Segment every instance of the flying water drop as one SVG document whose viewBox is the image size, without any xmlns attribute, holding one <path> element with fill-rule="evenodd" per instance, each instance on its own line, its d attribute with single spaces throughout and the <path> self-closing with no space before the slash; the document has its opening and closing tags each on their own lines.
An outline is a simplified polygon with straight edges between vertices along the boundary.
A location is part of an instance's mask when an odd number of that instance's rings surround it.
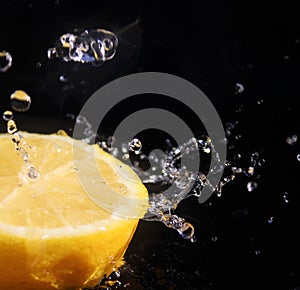
<svg viewBox="0 0 300 290">
<path fill-rule="evenodd" d="M 4 72 L 3 73 L 7 71 L 12 65 L 12 57 L 10 53 L 5 51 L 0 51 L 0 72 Z"/>
<path fill-rule="evenodd" d="M 240 83 L 236 83 L 235 88 L 235 92 L 236 94 L 240 94 L 244 92 L 244 90 L 245 90 L 243 85 Z"/>
<path fill-rule="evenodd" d="M 115 55 L 118 44 L 118 39 L 115 34 L 107 30 L 101 29 L 92 29 L 90 30 L 77 30 L 72 33 L 67 33 L 61 36 L 55 43 L 54 48 L 49 48 L 47 53 L 49 59 L 58 58 L 66 62 L 75 61 L 73 62 L 87 63 L 91 63 L 95 65 L 99 65 L 103 63 L 108 60 L 112 59 Z"/>
<path fill-rule="evenodd" d="M 20 112 L 24 112 L 29 110 L 31 103 L 31 99 L 29 95 L 23 91 L 21 90 L 16 90 L 10 97 L 10 102 L 11 106 L 15 111 Z"/>
<path fill-rule="evenodd" d="M 298 138 L 298 136 L 294 134 L 292 135 L 290 135 L 286 137 L 286 140 L 287 144 L 292 145 L 293 145 L 297 142 Z"/>
<path fill-rule="evenodd" d="M 10 111 L 5 111 L 2 116 L 4 121 L 9 122 L 7 121 L 13 120 L 14 116 L 12 112 Z"/>
<path fill-rule="evenodd" d="M 284 192 L 283 195 L 283 199 L 285 203 L 289 203 L 290 202 L 290 198 L 288 192 Z"/>
<path fill-rule="evenodd" d="M 257 188 L 258 184 L 257 183 L 253 181 L 249 181 L 247 184 L 247 189 L 250 193 L 251 192 L 255 189 Z"/>
<path fill-rule="evenodd" d="M 137 155 L 141 154 L 142 150 L 142 144 L 140 140 L 136 138 L 134 138 L 134 139 L 130 141 L 129 146 L 129 151 L 133 152 Z"/>
</svg>

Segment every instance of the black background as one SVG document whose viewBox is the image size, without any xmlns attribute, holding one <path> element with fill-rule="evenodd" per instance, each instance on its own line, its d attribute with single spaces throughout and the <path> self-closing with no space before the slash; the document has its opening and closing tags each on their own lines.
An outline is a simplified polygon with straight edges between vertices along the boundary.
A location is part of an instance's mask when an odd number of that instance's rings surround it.
<svg viewBox="0 0 300 290">
<path fill-rule="evenodd" d="M 0 107 L 2 111 L 9 108 L 9 95 L 17 89 L 24 89 L 32 98 L 32 106 L 25 116 L 35 118 L 46 117 L 53 121 L 30 123 L 19 121 L 18 127 L 38 131 L 50 131 L 63 121 L 66 113 L 78 113 L 85 101 L 99 88 L 110 81 L 133 72 L 154 71 L 170 73 L 184 78 L 199 87 L 213 103 L 224 123 L 239 120 L 231 141 L 236 146 L 228 151 L 228 158 L 232 159 L 235 153 L 240 153 L 247 159 L 254 150 L 259 151 L 267 163 L 259 171 L 258 187 L 252 192 L 247 192 L 246 185 L 249 180 L 242 177 L 227 186 L 221 197 L 213 196 L 204 204 L 198 204 L 196 200 L 191 198 L 181 203 L 177 211 L 195 226 L 197 242 L 192 244 L 159 223 L 142 221 L 126 255 L 128 265 L 134 272 L 124 271 L 121 287 L 130 282 L 129 289 L 271 289 L 291 290 L 300 288 L 299 247 L 299 174 L 300 163 L 296 157 L 300 150 L 299 141 L 292 146 L 287 144 L 286 137 L 291 134 L 300 135 L 298 100 L 300 91 L 300 19 L 295 5 L 289 2 L 256 3 L 252 1 L 185 1 L 178 3 L 163 1 L 136 2 L 120 1 L 83 1 L 79 2 L 61 0 L 57 1 L 2 1 L 0 9 L 0 50 L 9 51 L 13 58 L 13 65 L 7 72 L 0 74 Z M 120 44 L 116 57 L 102 66 L 94 68 L 91 64 L 64 63 L 57 59 L 48 60 L 46 52 L 61 35 L 76 28 L 104 28 L 118 33 Z M 137 98 L 122 108 L 123 115 L 148 104 L 156 106 L 168 106 L 167 100 L 146 97 Z M 184 108 L 174 107 L 174 111 L 196 128 L 197 124 Z M 107 129 L 114 125 L 120 118 L 120 111 L 116 110 L 106 123 Z M 235 93 L 235 83 L 242 83 L 246 91 L 240 94 Z M 64 75 L 69 81 L 63 82 L 59 81 L 59 75 Z M 283 192 L 288 192 L 289 202 L 284 201 Z M 241 134 L 241 138 L 236 140 L 234 136 Z M 136 25 L 126 26 L 138 20 Z M 273 222 L 267 223 L 272 216 Z"/>
</svg>

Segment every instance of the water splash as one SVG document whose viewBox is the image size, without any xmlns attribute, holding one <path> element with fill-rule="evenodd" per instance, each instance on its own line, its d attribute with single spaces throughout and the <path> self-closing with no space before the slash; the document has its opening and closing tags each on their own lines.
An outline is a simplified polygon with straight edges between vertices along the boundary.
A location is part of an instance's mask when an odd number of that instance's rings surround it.
<svg viewBox="0 0 300 290">
<path fill-rule="evenodd" d="M 0 72 L 4 73 L 5 72 L 12 66 L 12 57 L 10 53 L 6 51 L 0 51 Z"/>
<path fill-rule="evenodd" d="M 14 120 L 14 114 L 10 111 L 8 110 L 3 113 L 2 117 L 5 122 L 7 122 L 7 132 L 11 135 L 13 143 L 15 144 L 15 148 L 17 152 L 21 157 L 23 159 L 28 171 L 28 174 L 27 174 L 30 179 L 36 179 L 40 176 L 40 172 L 33 166 L 29 153 L 29 152 L 31 148 L 28 144 L 26 140 L 23 136 L 18 130 L 16 123 Z"/>
<path fill-rule="evenodd" d="M 149 195 L 149 208 L 143 220 L 150 221 L 159 221 L 169 228 L 176 230 L 182 237 L 191 241 L 196 241 L 193 226 L 183 218 L 176 215 L 176 209 L 178 205 L 182 200 L 192 196 L 198 198 L 199 202 L 204 187 L 208 187 L 220 198 L 224 187 L 229 183 L 236 179 L 239 174 L 249 178 L 255 178 L 256 167 L 262 167 L 265 161 L 256 150 L 249 155 L 249 166 L 243 167 L 238 166 L 237 163 L 242 158 L 241 154 L 237 153 L 233 161 L 226 160 L 224 166 L 211 168 L 209 177 L 205 170 L 198 170 L 194 172 L 181 165 L 182 158 L 195 158 L 195 152 L 198 151 L 205 157 L 209 159 L 214 158 L 214 164 L 220 165 L 220 158 L 214 147 L 210 138 L 205 135 L 203 135 L 198 138 L 192 138 L 179 146 L 175 146 L 170 140 L 166 140 L 166 151 L 156 150 L 151 151 L 149 155 L 144 154 L 142 141 L 136 138 L 133 139 L 128 142 L 123 142 L 112 136 L 105 138 L 97 143 L 101 148 L 116 157 L 121 159 L 135 171 L 148 189 Z M 91 125 L 85 117 L 81 116 L 77 116 L 74 121 L 81 126 L 82 134 L 81 140 L 91 144 L 90 142 L 100 138 L 92 129 Z M 213 186 L 212 180 L 217 172 L 226 168 L 222 177 L 217 186 Z M 254 190 L 257 186 L 256 181 L 249 181 L 247 185 L 248 192 Z"/>
<path fill-rule="evenodd" d="M 61 36 L 55 43 L 54 48 L 49 48 L 47 54 L 49 59 L 58 58 L 66 62 L 75 61 L 73 62 L 87 63 L 91 63 L 94 65 L 100 65 L 106 61 L 112 59 L 116 53 L 117 48 L 118 44 L 118 39 L 115 34 L 107 30 L 101 29 L 92 29 L 90 30 L 77 30 L 72 33 L 67 33 Z"/>
</svg>

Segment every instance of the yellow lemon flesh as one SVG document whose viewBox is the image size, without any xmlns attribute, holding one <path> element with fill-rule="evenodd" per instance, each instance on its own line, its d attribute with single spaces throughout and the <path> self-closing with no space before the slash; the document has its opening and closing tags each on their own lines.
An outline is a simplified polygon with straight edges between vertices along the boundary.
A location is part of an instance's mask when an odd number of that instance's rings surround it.
<svg viewBox="0 0 300 290">
<path fill-rule="evenodd" d="M 0 134 L 0 289 L 31 289 L 78 289 L 95 286 L 104 275 L 108 275 L 113 271 L 118 269 L 124 262 L 123 257 L 138 224 L 139 218 L 128 218 L 116 215 L 102 208 L 89 198 L 78 177 L 78 168 L 75 168 L 73 151 L 76 147 L 76 155 L 82 158 L 84 168 L 80 178 L 93 182 L 94 172 L 89 172 L 89 161 L 96 163 L 103 181 L 99 183 L 99 192 L 110 194 L 113 190 L 121 195 L 146 201 L 148 196 L 146 189 L 132 169 L 101 149 L 96 145 L 90 145 L 65 135 L 51 134 L 43 134 L 20 132 L 30 146 L 29 152 L 32 164 L 41 174 L 37 179 L 28 178 L 28 170 L 22 157 L 17 155 L 14 145 L 9 134 Z M 146 211 L 147 203 L 142 211 Z M 129 180 L 123 176 L 130 176 Z"/>
</svg>

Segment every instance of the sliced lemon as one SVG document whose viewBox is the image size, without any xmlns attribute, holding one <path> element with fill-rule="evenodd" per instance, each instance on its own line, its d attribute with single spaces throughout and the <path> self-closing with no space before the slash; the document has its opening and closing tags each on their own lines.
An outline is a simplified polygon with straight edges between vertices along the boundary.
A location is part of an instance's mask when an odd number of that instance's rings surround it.
<svg viewBox="0 0 300 290">
<path fill-rule="evenodd" d="M 95 286 L 104 275 L 108 275 L 113 271 L 118 269 L 124 262 L 124 254 L 131 240 L 139 221 L 139 217 L 146 212 L 148 195 L 146 189 L 132 169 L 101 149 L 96 145 L 90 145 L 62 134 L 42 134 L 22 132 L 23 138 L 31 147 L 28 151 L 32 164 L 40 174 L 39 178 L 33 179 L 28 177 L 28 166 L 21 157 L 17 155 L 14 145 L 9 134 L 0 134 L 0 289 L 40 289 L 78 289 Z M 117 200 L 112 199 L 110 208 L 101 207 L 97 198 L 97 190 L 101 195 L 128 197 L 129 200 L 139 200 L 143 205 L 131 216 L 118 215 L 118 209 L 124 207 L 123 203 L 120 208 Z M 94 160 L 98 169 L 97 177 L 92 164 Z M 82 184 L 93 184 L 87 189 Z M 93 191 L 90 196 L 89 189 Z M 79 164 L 80 168 L 75 167 Z"/>
</svg>

